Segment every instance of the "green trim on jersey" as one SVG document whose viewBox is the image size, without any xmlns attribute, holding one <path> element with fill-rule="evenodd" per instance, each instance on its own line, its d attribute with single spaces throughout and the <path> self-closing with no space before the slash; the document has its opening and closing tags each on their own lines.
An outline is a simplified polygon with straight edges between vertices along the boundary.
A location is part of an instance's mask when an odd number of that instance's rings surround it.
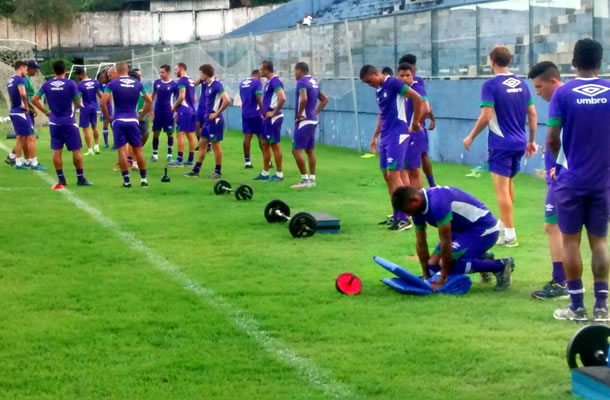
<svg viewBox="0 0 610 400">
<path fill-rule="evenodd" d="M 427 96 L 423 96 L 422 99 L 424 102 L 428 102 L 428 97 Z"/>
<path fill-rule="evenodd" d="M 140 113 L 144 106 L 144 96 L 141 92 L 137 103 L 136 111 L 138 114 Z"/>
<path fill-rule="evenodd" d="M 299 91 L 307 91 L 307 88 L 300 88 Z"/>
<path fill-rule="evenodd" d="M 456 252 L 452 251 L 451 258 L 455 261 L 459 260 L 465 253 L 468 249 L 467 248 Z M 441 255 L 441 250 L 439 249 L 435 249 L 432 254 Z"/>
<path fill-rule="evenodd" d="M 275 93 L 280 92 L 278 91 L 282 90 L 284 89 L 282 87 L 279 87 L 275 89 L 274 92 Z"/>
<path fill-rule="evenodd" d="M 255 94 L 258 95 L 263 95 L 263 92 L 261 90 L 257 90 L 256 92 L 255 90 Z"/>
<path fill-rule="evenodd" d="M 450 211 L 446 216 L 439 221 L 437 222 L 437 226 L 439 227 L 451 222 L 452 218 L 452 212 Z"/>
<path fill-rule="evenodd" d="M 418 231 L 425 231 L 426 229 L 426 224 L 421 224 L 423 225 L 415 225 L 415 230 Z"/>
<path fill-rule="evenodd" d="M 81 97 L 81 93 L 76 93 L 78 94 L 74 95 L 72 99 L 75 100 L 80 99 Z"/>
<path fill-rule="evenodd" d="M 562 125 L 562 118 L 560 117 L 557 117 L 553 118 L 548 118 L 547 123 L 547 127 L 561 127 Z"/>
<path fill-rule="evenodd" d="M 148 94 L 147 90 L 142 84 L 142 90 L 139 92 L 144 95 Z"/>
<path fill-rule="evenodd" d="M 546 217 L 545 215 L 544 222 L 546 223 L 556 225 L 558 224 L 558 218 L 556 214 Z"/>
<path fill-rule="evenodd" d="M 486 101 L 481 101 L 480 107 L 483 107 L 494 108 L 494 102 Z"/>
<path fill-rule="evenodd" d="M 186 86 L 184 85 L 180 85 L 178 86 L 177 87 L 178 90 L 186 89 Z"/>
<path fill-rule="evenodd" d="M 534 105 L 534 101 L 533 98 L 530 97 L 528 101 L 528 106 L 530 105 Z"/>
<path fill-rule="evenodd" d="M 44 95 L 45 94 L 41 91 L 43 90 L 39 90 L 36 94 L 38 97 L 42 98 Z"/>
<path fill-rule="evenodd" d="M 221 94 L 225 92 L 225 89 L 224 88 L 219 91 L 218 90 L 218 94 Z"/>
<path fill-rule="evenodd" d="M 404 85 L 400 92 L 400 95 L 403 96 L 405 95 L 409 88 L 409 85 L 405 84 Z"/>
<path fill-rule="evenodd" d="M 106 87 L 104 91 L 104 93 L 112 93 L 112 90 L 108 87 Z"/>
</svg>

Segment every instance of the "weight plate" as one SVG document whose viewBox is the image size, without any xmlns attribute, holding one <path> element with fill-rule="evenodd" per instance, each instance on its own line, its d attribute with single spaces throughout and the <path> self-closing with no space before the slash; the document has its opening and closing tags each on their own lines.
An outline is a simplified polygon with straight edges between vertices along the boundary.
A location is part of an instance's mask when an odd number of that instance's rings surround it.
<svg viewBox="0 0 610 400">
<path fill-rule="evenodd" d="M 289 230 L 293 237 L 298 238 L 309 237 L 314 235 L 316 231 L 317 227 L 317 222 L 315 218 L 310 214 L 306 212 L 299 212 L 290 219 Z"/>
<path fill-rule="evenodd" d="M 229 182 L 225 180 L 218 180 L 214 186 L 214 193 L 217 195 L 227 194 L 227 193 L 231 192 L 231 186 Z"/>
<path fill-rule="evenodd" d="M 266 219 L 269 223 L 285 222 L 286 219 L 276 214 L 275 211 L 280 211 L 280 213 L 289 218 L 290 216 L 290 209 L 287 204 L 280 200 L 271 200 L 266 206 L 264 210 L 264 215 Z"/>
<path fill-rule="evenodd" d="M 590 325 L 582 328 L 574 335 L 568 344 L 567 349 L 567 358 L 568 366 L 572 369 L 582 366 L 586 367 L 597 366 L 608 366 L 608 354 L 610 331 L 610 327 L 602 325 Z M 578 362 L 578 358 L 580 358 L 581 366 Z"/>
<path fill-rule="evenodd" d="M 362 283 L 360 279 L 354 274 L 350 273 L 342 273 L 336 280 L 336 289 L 341 293 L 348 295 L 356 295 L 360 293 L 362 288 Z"/>
<path fill-rule="evenodd" d="M 251 200 L 253 196 L 253 189 L 248 185 L 242 184 L 237 187 L 235 191 L 235 196 L 237 200 Z"/>
</svg>

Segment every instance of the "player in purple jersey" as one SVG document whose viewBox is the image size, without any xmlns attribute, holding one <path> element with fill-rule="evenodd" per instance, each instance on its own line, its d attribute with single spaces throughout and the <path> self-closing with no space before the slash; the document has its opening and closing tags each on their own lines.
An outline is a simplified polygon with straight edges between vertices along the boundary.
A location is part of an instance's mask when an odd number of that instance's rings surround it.
<svg viewBox="0 0 610 400">
<path fill-rule="evenodd" d="M 129 68 L 127 63 L 121 61 L 116 67 L 119 78 L 114 80 L 107 85 L 101 103 L 102 112 L 111 123 L 113 128 L 114 142 L 117 147 L 119 164 L 123 178 L 123 187 L 131 188 L 127 158 L 129 144 L 139 167 L 142 188 L 148 186 L 145 160 L 142 151 L 142 138 L 139 123 L 150 111 L 152 104 L 151 96 L 146 91 L 141 82 L 128 76 Z M 137 103 L 142 93 L 145 104 L 139 115 L 136 112 Z M 107 106 L 111 96 L 115 107 L 114 116 L 110 116 Z"/>
<path fill-rule="evenodd" d="M 213 66 L 209 64 L 205 64 L 200 67 L 200 79 L 205 82 L 205 99 L 203 123 L 199 145 L 199 152 L 197 161 L 192 171 L 186 174 L 187 177 L 198 177 L 203 162 L 207 153 L 207 146 L 210 142 L 215 158 L 215 171 L 207 178 L 212 179 L 221 179 L 222 151 L 220 142 L 223 140 L 224 130 L 224 120 L 222 114 L 230 104 L 230 99 L 221 82 L 215 79 Z"/>
<path fill-rule="evenodd" d="M 529 90 L 524 80 L 511 73 L 509 67 L 512 57 L 510 52 L 505 46 L 497 46 L 490 52 L 491 68 L 496 76 L 483 84 L 482 92 L 481 113 L 473 129 L 463 142 L 465 149 L 469 151 L 474 139 L 489 125 L 488 149 L 489 155 L 488 164 L 495 190 L 500 216 L 500 237 L 498 244 L 507 247 L 517 247 L 518 245 L 513 216 L 514 189 L 513 179 L 520 170 L 520 164 L 524 153 L 529 157 L 537 153 L 537 147 L 535 141 L 537 122 L 536 110 Z M 526 115 L 529 128 L 529 140 L 525 136 Z"/>
<path fill-rule="evenodd" d="M 263 107 L 262 97 L 263 96 L 260 70 L 253 70 L 249 78 L 241 82 L 239 91 L 241 103 L 242 125 L 242 130 L 244 134 L 243 148 L 245 163 L 245 168 L 249 169 L 253 168 L 250 156 L 251 144 L 252 136 L 256 134 L 259 139 L 259 147 L 262 149 L 259 136 L 263 133 L 262 128 L 263 118 L 261 114 Z"/>
<path fill-rule="evenodd" d="M 328 102 L 328 99 L 319 88 L 318 82 L 309 75 L 309 68 L 307 64 L 303 62 L 296 63 L 294 71 L 295 79 L 297 82 L 296 86 L 295 115 L 295 125 L 292 152 L 301 175 L 301 182 L 290 187 L 295 188 L 308 188 L 316 186 L 316 176 L 315 132 L 318 121 L 318 116 Z M 309 170 L 309 175 L 307 172 L 307 167 L 303 155 L 304 150 L 307 155 Z"/>
<path fill-rule="evenodd" d="M 79 80 L 78 88 L 82 96 L 81 101 L 81 106 L 79 110 L 79 127 L 83 129 L 83 133 L 88 150 L 84 155 L 100 154 L 99 145 L 99 134 L 97 128 L 97 119 L 98 99 L 101 100 L 102 94 L 99 82 L 88 78 L 85 69 L 80 67 L 76 69 L 75 74 Z M 89 127 L 91 127 L 93 134 L 94 143 L 92 143 Z"/>
<path fill-rule="evenodd" d="M 543 300 L 546 299 L 556 299 L 568 297 L 565 274 L 562 261 L 563 255 L 562 236 L 557 224 L 557 210 L 555 192 L 555 160 L 548 146 L 544 154 L 547 188 L 547 193 L 545 203 L 545 209 L 544 228 L 548 238 L 552 264 L 552 279 L 540 290 L 532 292 L 532 297 Z M 549 61 L 545 61 L 532 66 L 527 78 L 531 79 L 538 95 L 547 101 L 550 101 L 554 91 L 562 85 L 560 75 L 556 65 Z"/>
<path fill-rule="evenodd" d="M 102 125 L 102 131 L 104 142 L 104 147 L 105 149 L 109 148 L 109 143 L 108 139 L 109 135 L 109 130 L 110 122 L 105 119 L 103 113 L 101 113 L 100 118 Z M 103 95 L 106 86 L 110 80 L 108 73 L 110 68 L 98 72 L 97 79 L 100 85 L 100 89 Z M 111 115 L 113 115 L 112 104 L 108 104 L 107 106 Z M 114 144 L 112 149 L 115 150 Z M 101 111 L 101 104 L 100 106 L 100 113 Z"/>
<path fill-rule="evenodd" d="M 497 221 L 488 208 L 480 201 L 473 196 L 457 188 L 443 186 L 419 190 L 412 187 L 400 187 L 393 193 L 392 202 L 394 207 L 412 216 L 416 229 L 416 249 L 425 280 L 429 278 L 431 273 L 441 272 L 440 280 L 436 283 L 439 287 L 446 284 L 449 274 L 494 273 L 496 277 L 496 291 L 505 290 L 511 286 L 514 267 L 514 260 L 510 258 L 495 260 L 486 255 L 487 251 L 494 246 L 499 236 Z M 429 253 L 426 231 L 427 224 L 437 228 L 440 241 L 431 256 Z"/>
<path fill-rule="evenodd" d="M 607 304 L 608 290 L 608 276 L 610 265 L 607 246 L 608 218 L 610 214 L 610 137 L 608 129 L 610 125 L 610 82 L 598 77 L 603 57 L 603 49 L 601 44 L 591 39 L 581 39 L 575 44 L 572 64 L 576 68 L 577 78 L 556 89 L 551 99 L 549 110 L 547 144 L 557 162 L 555 189 L 558 223 L 563 239 L 563 260 L 571 306 L 554 311 L 554 319 L 588 322 L 587 313 L 583 303 L 582 262 L 580 251 L 582 228 L 586 228 L 591 251 L 595 301 L 593 312 L 593 322 L 606 323 L 610 321 Z"/>
<path fill-rule="evenodd" d="M 261 75 L 268 79 L 263 91 L 263 133 L 259 138 L 263 153 L 263 171 L 253 180 L 261 180 L 269 182 L 280 182 L 284 180 L 282 166 L 283 157 L 281 149 L 281 129 L 284 118 L 282 108 L 286 101 L 286 97 L 283 84 L 278 76 L 274 74 L 274 67 L 271 61 L 265 60 L 260 64 L 260 68 Z M 274 176 L 269 176 L 269 171 L 271 163 L 271 152 L 275 160 L 276 172 Z"/>
<path fill-rule="evenodd" d="M 54 61 L 52 66 L 55 74 L 53 78 L 44 83 L 32 100 L 33 104 L 42 112 L 49 117 L 51 148 L 53 152 L 53 161 L 58 179 L 58 184 L 53 187 L 58 190 L 67 184 L 63 171 L 62 152 L 64 146 L 73 153 L 73 162 L 76 169 L 77 181 L 77 186 L 93 186 L 84 176 L 82 155 L 80 151 L 82 144 L 78 127 L 75 118 L 75 108 L 80 107 L 81 100 L 81 94 L 75 82 L 65 77 L 66 71 L 65 64 L 62 60 Z M 50 112 L 46 110 L 41 101 L 42 96 L 46 97 Z"/>
<path fill-rule="evenodd" d="M 412 100 L 414 105 L 414 119 L 411 128 L 414 132 L 419 130 L 423 106 L 423 102 L 420 95 L 397 78 L 385 76 L 376 68 L 371 65 L 364 65 L 360 71 L 360 79 L 368 85 L 376 89 L 376 98 L 380 113 L 378 121 L 380 135 L 379 146 L 380 168 L 390 196 L 399 187 L 407 185 L 403 182 L 401 172 L 404 167 L 404 161 L 409 142 L 410 130 L 407 121 L 404 103 L 405 98 Z M 402 211 L 395 209 L 394 222 L 390 229 L 400 231 L 410 228 L 410 223 Z M 371 143 L 371 151 L 376 152 L 377 148 L 376 137 Z"/>
<path fill-rule="evenodd" d="M 172 112 L 172 97 L 176 89 L 177 85 L 171 78 L 171 69 L 169 65 L 165 64 L 160 66 L 159 71 L 160 78 L 153 83 L 153 90 L 152 99 L 154 103 L 153 124 L 153 153 L 151 159 L 154 162 L 158 161 L 159 138 L 161 130 L 164 130 L 167 135 L 167 144 L 168 148 L 167 155 L 167 161 L 171 163 L 173 149 L 174 135 L 174 118 Z"/>
<path fill-rule="evenodd" d="M 176 161 L 168 163 L 168 167 L 176 167 L 181 168 L 185 165 L 193 165 L 194 154 L 196 143 L 195 137 L 196 127 L 195 96 L 195 83 L 187 74 L 187 66 L 183 63 L 178 63 L 175 67 L 175 75 L 179 78 L 176 84 L 178 95 L 175 103 L 172 108 L 172 113 L 177 113 L 178 139 L 178 152 Z M 185 144 L 185 135 L 189 143 L 189 153 L 187 162 L 183 164 L 183 155 Z"/>
</svg>

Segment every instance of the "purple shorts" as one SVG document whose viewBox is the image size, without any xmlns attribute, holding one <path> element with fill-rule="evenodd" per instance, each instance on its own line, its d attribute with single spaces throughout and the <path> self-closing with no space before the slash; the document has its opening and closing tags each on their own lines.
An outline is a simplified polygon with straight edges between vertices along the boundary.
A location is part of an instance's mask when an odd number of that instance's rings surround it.
<svg viewBox="0 0 610 400">
<path fill-rule="evenodd" d="M 65 145 L 68 151 L 73 151 L 80 150 L 82 146 L 82 143 L 78 127 L 75 125 L 60 125 L 50 124 L 49 128 L 50 130 L 50 145 L 52 150 L 62 150 L 64 145 Z"/>
<path fill-rule="evenodd" d="M 426 133 L 422 130 L 423 131 L 413 132 L 410 135 L 409 145 L 407 150 L 405 162 L 405 169 L 415 170 L 421 167 L 422 162 L 421 158 L 422 154 L 426 152 Z"/>
<path fill-rule="evenodd" d="M 263 134 L 260 139 L 269 143 L 270 144 L 275 144 L 280 142 L 281 138 L 281 129 L 283 121 L 283 115 L 280 114 L 274 117 L 263 121 Z"/>
<path fill-rule="evenodd" d="M 488 149 L 489 158 L 488 156 L 489 171 L 505 177 L 514 178 L 520 170 L 520 162 L 525 152 L 523 151 L 501 150 L 497 149 Z"/>
<path fill-rule="evenodd" d="M 80 108 L 79 127 L 81 128 L 96 127 L 97 125 L 97 111 L 95 110 L 90 109 L 86 108 Z"/>
<path fill-rule="evenodd" d="M 177 121 L 178 131 L 186 133 L 192 133 L 196 132 L 196 115 L 192 113 L 188 112 L 179 112 Z"/>
<path fill-rule="evenodd" d="M 196 112 L 196 123 L 198 123 L 200 127 L 203 127 L 206 122 L 205 114 L 203 110 L 198 109 Z"/>
<path fill-rule="evenodd" d="M 174 119 L 172 113 L 166 114 L 159 114 L 155 113 L 154 116 L 153 124 L 152 128 L 153 132 L 159 132 L 164 131 L 168 134 L 174 134 Z"/>
<path fill-rule="evenodd" d="M 563 187 L 556 183 L 555 185 L 555 195 L 557 206 L 557 218 L 560 231 L 564 234 L 575 234 L 581 232 L 584 225 L 588 232 L 596 236 L 605 237 L 608 231 L 608 219 L 610 212 L 610 188 L 598 189 L 582 189 Z"/>
<path fill-rule="evenodd" d="M 107 105 L 107 108 L 109 113 L 112 118 L 113 115 L 113 108 L 112 103 L 109 102 Z M 105 121 L 106 120 L 104 115 L 102 111 L 100 119 L 101 121 Z"/>
<path fill-rule="evenodd" d="M 302 121 L 295 125 L 294 137 L 293 142 L 293 148 L 300 150 L 313 150 L 315 146 L 315 134 L 317 123 L 317 121 L 309 121 L 305 120 L 307 121 Z"/>
<path fill-rule="evenodd" d="M 557 204 L 555 190 L 555 185 L 556 184 L 552 183 L 547 186 L 547 190 L 545 202 L 545 210 L 544 219 L 545 223 L 552 224 L 558 224 L 557 211 Z"/>
<path fill-rule="evenodd" d="M 213 121 L 206 121 L 204 125 L 202 126 L 200 138 L 204 138 L 211 142 L 219 142 L 223 140 L 224 132 L 224 121 L 222 117 L 219 117 Z"/>
<path fill-rule="evenodd" d="M 242 130 L 244 134 L 252 134 L 259 135 L 263 133 L 263 121 L 262 117 L 244 118 L 242 116 Z"/>
<path fill-rule="evenodd" d="M 499 235 L 499 231 L 497 226 L 486 229 L 474 229 L 464 232 L 452 232 L 452 259 L 455 261 L 462 259 L 473 259 L 482 258 L 488 250 L 492 248 L 497 242 Z M 440 242 L 434 250 L 434 254 L 440 254 Z"/>
<path fill-rule="evenodd" d="M 410 135 L 406 134 L 399 135 L 393 135 L 389 137 L 385 137 L 380 140 L 378 152 L 379 152 L 380 164 L 380 169 L 383 171 L 390 170 L 388 171 L 402 170 L 405 163 L 406 154 L 408 150 Z"/>
<path fill-rule="evenodd" d="M 29 136 L 34 134 L 34 123 L 32 122 L 32 118 L 30 114 L 22 113 L 24 114 L 18 113 L 10 113 L 11 121 L 13 124 L 13 128 L 15 131 L 15 135 L 22 136 Z"/>
<path fill-rule="evenodd" d="M 138 120 L 130 121 L 118 120 L 114 120 L 112 123 L 113 134 L 114 138 L 114 143 L 117 148 L 123 147 L 124 145 L 128 144 L 134 147 L 142 147 L 142 136 Z"/>
</svg>

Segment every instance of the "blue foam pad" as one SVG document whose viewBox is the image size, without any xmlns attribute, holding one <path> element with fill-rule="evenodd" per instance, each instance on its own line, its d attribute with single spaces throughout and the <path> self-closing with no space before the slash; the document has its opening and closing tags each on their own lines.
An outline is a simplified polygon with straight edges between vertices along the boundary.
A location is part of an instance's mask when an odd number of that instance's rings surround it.
<svg viewBox="0 0 610 400">
<path fill-rule="evenodd" d="M 424 290 L 432 291 L 432 287 L 426 282 L 419 277 L 415 275 L 404 269 L 400 266 L 380 257 L 374 257 L 374 261 L 378 264 L 398 277 L 408 285 L 414 287 Z"/>
<path fill-rule="evenodd" d="M 404 293 L 420 295 L 427 295 L 435 293 L 432 289 L 423 289 L 413 286 L 409 285 L 399 278 L 395 277 L 396 278 L 385 278 L 380 281 L 399 292 Z"/>
</svg>

